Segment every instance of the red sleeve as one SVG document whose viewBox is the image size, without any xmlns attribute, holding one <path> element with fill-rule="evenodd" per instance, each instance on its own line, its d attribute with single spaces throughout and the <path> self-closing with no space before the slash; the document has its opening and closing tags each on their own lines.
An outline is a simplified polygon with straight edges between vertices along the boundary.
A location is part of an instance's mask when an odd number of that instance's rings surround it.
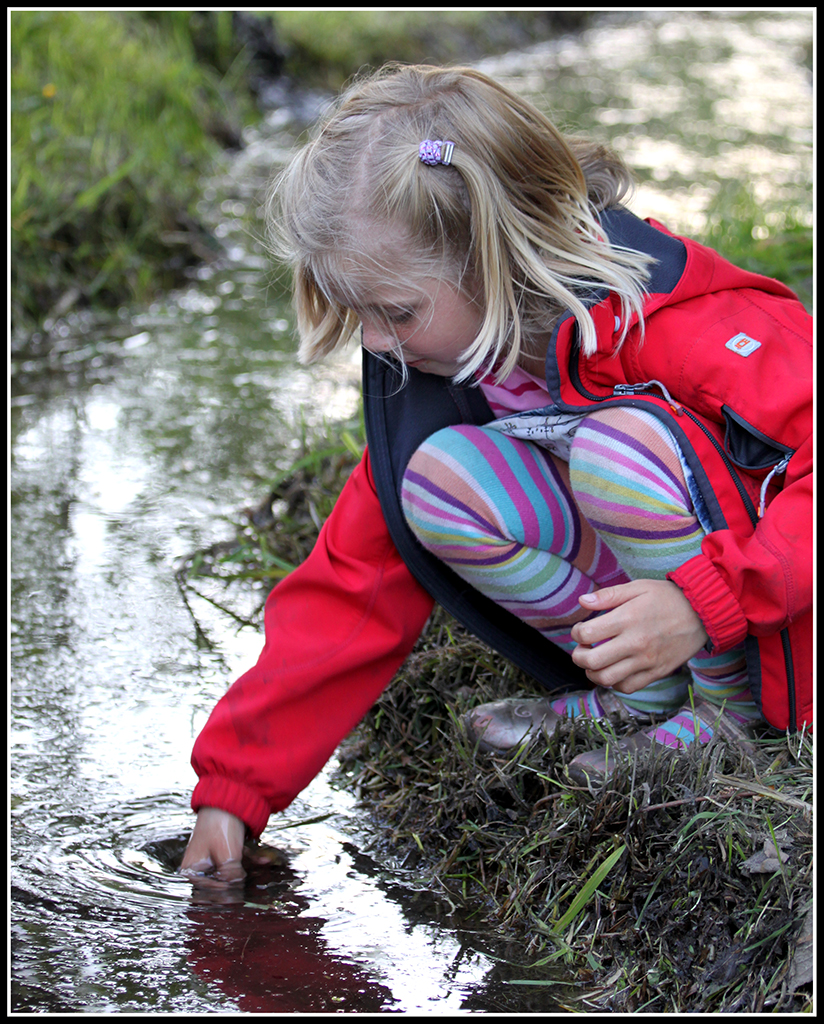
<svg viewBox="0 0 824 1024">
<path fill-rule="evenodd" d="M 191 763 L 199 777 L 191 807 L 214 806 L 239 816 L 256 836 L 264 830 L 270 813 L 284 809 L 322 768 L 342 738 L 364 717 L 413 647 L 431 611 L 434 601 L 407 570 L 388 533 L 366 455 L 346 484 L 309 557 L 270 592 L 265 611 L 265 646 L 257 664 L 238 679 L 216 706 L 194 746 Z"/>
<path fill-rule="evenodd" d="M 714 531 L 704 538 L 701 553 L 667 576 L 682 589 L 704 624 L 714 648 L 719 651 L 728 650 L 743 642 L 745 635 L 764 636 L 777 632 L 810 611 L 813 598 L 813 560 L 812 556 L 813 518 L 812 473 L 813 469 L 813 443 L 810 439 L 793 454 L 789 464 L 785 486 L 770 502 L 754 533 L 745 538 L 729 530 Z"/>
</svg>

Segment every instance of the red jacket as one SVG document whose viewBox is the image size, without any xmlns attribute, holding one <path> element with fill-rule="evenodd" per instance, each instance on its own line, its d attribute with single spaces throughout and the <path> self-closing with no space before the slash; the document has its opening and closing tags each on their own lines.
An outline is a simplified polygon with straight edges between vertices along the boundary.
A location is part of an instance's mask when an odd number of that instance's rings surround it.
<svg viewBox="0 0 824 1024">
<path fill-rule="evenodd" d="M 792 292 L 778 282 L 738 269 L 701 244 L 671 235 L 660 224 L 650 221 L 664 247 L 674 244 L 685 248 L 683 269 L 673 288 L 648 295 L 643 342 L 636 324 L 616 356 L 616 321 L 622 310 L 613 296 L 608 296 L 592 311 L 599 337 L 598 354 L 586 360 L 576 352 L 574 320 L 563 322 L 547 361 L 547 380 L 551 396 L 562 408 L 577 409 L 613 401 L 641 404 L 658 413 L 678 438 L 710 507 L 715 529 L 702 542 L 702 553 L 668 575 L 685 593 L 702 620 L 717 651 L 728 650 L 746 641 L 751 685 L 766 720 L 780 729 L 812 726 L 812 319 Z M 762 489 L 767 507 L 759 516 Z"/>
<path fill-rule="evenodd" d="M 761 706 L 768 721 L 782 729 L 812 723 L 812 505 L 811 320 L 797 299 L 780 283 L 741 271 L 697 243 L 679 240 L 687 256 L 664 290 L 651 292 L 645 308 L 645 338 L 640 345 L 635 325 L 617 357 L 614 353 L 619 306 L 609 294 L 592 310 L 599 336 L 599 354 L 586 360 L 576 352 L 574 320 L 562 322 L 547 360 L 547 384 L 556 403 L 573 409 L 613 401 L 658 409 L 689 453 L 694 471 L 712 484 L 708 498 L 717 528 L 703 541 L 702 552 L 671 575 L 694 605 L 718 650 L 730 649 L 749 637 L 748 657 L 761 660 Z M 191 762 L 199 777 L 191 807 L 215 806 L 236 814 L 258 836 L 272 812 L 284 809 L 321 769 L 343 737 L 363 718 L 412 648 L 434 604 L 400 557 L 386 525 L 367 454 L 346 485 L 308 560 L 272 590 L 265 610 L 265 647 L 256 665 L 243 675 L 219 702 L 195 744 Z M 761 519 L 752 511 L 765 479 L 779 465 L 767 488 L 767 508 Z M 786 698 L 787 651 L 792 650 L 793 696 Z M 660 241 L 675 237 L 653 224 Z M 635 394 L 627 387 L 652 383 Z M 729 462 L 742 469 L 732 476 Z"/>
</svg>

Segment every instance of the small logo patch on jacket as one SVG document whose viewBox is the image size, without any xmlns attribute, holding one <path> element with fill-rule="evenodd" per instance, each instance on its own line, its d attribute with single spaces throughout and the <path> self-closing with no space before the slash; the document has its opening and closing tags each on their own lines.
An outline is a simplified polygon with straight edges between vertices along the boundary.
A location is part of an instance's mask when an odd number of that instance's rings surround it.
<svg viewBox="0 0 824 1024">
<path fill-rule="evenodd" d="M 738 354 L 745 357 L 750 355 L 756 350 L 761 347 L 761 343 L 743 333 L 739 333 L 727 341 L 725 347 Z"/>
</svg>

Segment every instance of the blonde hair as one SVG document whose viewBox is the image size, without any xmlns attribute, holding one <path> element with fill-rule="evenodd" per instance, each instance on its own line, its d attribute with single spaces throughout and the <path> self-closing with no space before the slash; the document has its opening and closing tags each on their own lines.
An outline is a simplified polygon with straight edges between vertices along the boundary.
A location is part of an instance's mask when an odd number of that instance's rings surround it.
<svg viewBox="0 0 824 1024">
<path fill-rule="evenodd" d="M 593 354 L 598 346 L 595 328 L 587 308 L 597 290 L 606 288 L 620 297 L 624 340 L 631 314 L 641 315 L 649 257 L 609 243 L 598 222 L 596 212 L 619 203 L 632 186 L 631 175 L 616 155 L 588 141 L 564 137 L 535 106 L 472 68 L 391 65 L 351 85 L 319 130 L 274 183 L 269 205 L 270 235 L 275 253 L 293 267 L 301 362 L 313 362 L 350 338 L 360 322 L 353 310 L 363 285 L 397 283 L 407 287 L 424 277 L 436 277 L 467 291 L 469 281 L 480 292 L 484 315 L 479 334 L 463 355 L 459 381 L 494 368 L 500 382 L 514 369 L 520 355 L 535 354 L 560 315 L 568 309 L 578 321 L 584 353 Z M 426 166 L 418 158 L 418 147 L 423 139 L 446 139 L 455 143 L 451 166 Z"/>
</svg>

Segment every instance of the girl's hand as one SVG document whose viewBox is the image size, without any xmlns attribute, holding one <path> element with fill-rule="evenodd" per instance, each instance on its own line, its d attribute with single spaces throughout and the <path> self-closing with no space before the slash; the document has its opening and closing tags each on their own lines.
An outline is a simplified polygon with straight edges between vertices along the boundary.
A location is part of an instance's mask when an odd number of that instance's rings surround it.
<svg viewBox="0 0 824 1024">
<path fill-rule="evenodd" d="M 625 693 L 632 693 L 657 680 L 672 674 L 707 643 L 708 635 L 701 621 L 683 593 L 673 582 L 665 580 L 638 580 L 604 588 L 579 598 L 582 607 L 589 611 L 605 611 L 600 616 L 574 625 L 570 635 L 579 645 L 572 652 L 573 661 L 584 669 L 591 682 Z"/>
<path fill-rule="evenodd" d="M 241 863 L 244 848 L 245 824 L 241 819 L 225 811 L 210 807 L 203 807 L 198 810 L 196 823 L 182 861 L 180 871 L 196 885 L 210 887 L 242 884 L 245 877 L 245 871 Z"/>
</svg>

